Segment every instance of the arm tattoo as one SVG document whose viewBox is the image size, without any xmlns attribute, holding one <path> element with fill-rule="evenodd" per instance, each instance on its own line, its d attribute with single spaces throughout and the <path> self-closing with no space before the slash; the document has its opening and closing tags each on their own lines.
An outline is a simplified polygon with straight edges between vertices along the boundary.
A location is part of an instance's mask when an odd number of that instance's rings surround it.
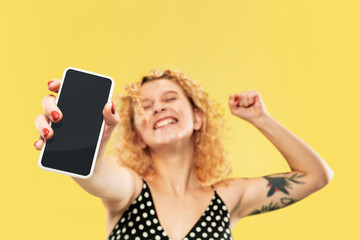
<svg viewBox="0 0 360 240">
<path fill-rule="evenodd" d="M 268 206 L 264 205 L 263 205 L 261 209 L 256 209 L 252 211 L 249 215 L 253 215 L 271 211 L 282 208 L 283 207 L 290 205 L 296 202 L 296 200 L 292 198 L 289 198 L 285 197 L 280 199 L 282 206 L 279 206 L 278 203 L 273 204 L 272 200 Z"/>
<path fill-rule="evenodd" d="M 294 183 L 303 184 L 306 182 L 303 182 L 295 180 L 295 178 L 300 178 L 305 176 L 307 174 L 305 173 L 300 175 L 296 175 L 299 173 L 295 173 L 290 177 L 273 177 L 265 176 L 263 177 L 269 181 L 268 185 L 270 189 L 268 192 L 267 197 L 268 197 L 272 196 L 275 192 L 280 191 L 286 194 L 290 194 L 289 193 L 286 188 L 291 188 L 290 185 L 290 181 Z"/>
</svg>

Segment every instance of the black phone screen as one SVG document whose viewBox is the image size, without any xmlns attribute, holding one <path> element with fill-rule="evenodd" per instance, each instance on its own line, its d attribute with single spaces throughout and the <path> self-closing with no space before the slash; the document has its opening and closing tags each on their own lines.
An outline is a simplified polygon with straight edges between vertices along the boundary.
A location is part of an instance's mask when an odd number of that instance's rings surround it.
<svg viewBox="0 0 360 240">
<path fill-rule="evenodd" d="M 62 120 L 57 123 L 51 122 L 51 127 L 55 133 L 51 139 L 46 140 L 46 144 L 42 151 L 42 156 L 40 156 L 39 164 L 43 169 L 82 178 L 87 178 L 91 176 L 95 162 L 100 142 L 104 125 L 103 116 L 103 108 L 110 99 L 113 88 L 113 80 L 108 77 L 73 68 L 68 68 L 64 73 L 62 85 L 58 94 L 57 105 L 63 114 Z"/>
</svg>

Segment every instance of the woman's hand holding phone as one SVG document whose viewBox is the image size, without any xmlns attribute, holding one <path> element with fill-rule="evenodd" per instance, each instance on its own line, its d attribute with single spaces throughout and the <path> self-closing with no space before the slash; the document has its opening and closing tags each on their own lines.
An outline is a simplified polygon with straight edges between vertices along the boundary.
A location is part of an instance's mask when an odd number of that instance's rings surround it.
<svg viewBox="0 0 360 240">
<path fill-rule="evenodd" d="M 42 100 L 42 106 L 45 114 L 41 114 L 36 116 L 35 120 L 35 124 L 38 131 L 40 135 L 38 139 L 34 144 L 34 145 L 37 150 L 41 150 L 43 148 L 45 139 L 50 139 L 54 136 L 54 132 L 50 125 L 50 121 L 58 123 L 62 120 L 63 116 L 61 111 L 56 104 L 56 97 L 52 94 L 50 94 L 45 96 Z M 108 102 L 104 107 L 103 111 L 103 115 L 105 123 L 104 130 L 99 148 L 97 159 L 102 159 L 107 145 L 109 141 L 113 131 L 120 120 L 119 115 L 115 111 L 115 107 L 112 102 Z M 51 92 L 58 93 L 58 92 L 63 81 L 56 79 L 53 80 L 48 82 L 48 88 Z M 95 170 L 96 172 L 96 165 Z"/>
<path fill-rule="evenodd" d="M 134 195 L 135 191 L 135 184 L 142 185 L 142 179 L 135 171 L 119 164 L 108 155 L 104 155 L 105 149 L 117 125 L 120 121 L 120 116 L 111 108 L 115 109 L 111 101 L 111 96 L 114 86 L 114 81 L 109 77 L 74 68 L 67 68 L 64 73 L 63 80 L 54 79 L 48 83 L 48 89 L 58 95 L 48 94 L 42 100 L 44 114 L 36 115 L 35 124 L 40 135 L 35 144 L 35 149 L 41 150 L 39 165 L 42 169 L 70 175 L 74 181 L 90 194 L 102 199 L 105 207 L 111 212 L 117 211 L 126 207 Z"/>
</svg>

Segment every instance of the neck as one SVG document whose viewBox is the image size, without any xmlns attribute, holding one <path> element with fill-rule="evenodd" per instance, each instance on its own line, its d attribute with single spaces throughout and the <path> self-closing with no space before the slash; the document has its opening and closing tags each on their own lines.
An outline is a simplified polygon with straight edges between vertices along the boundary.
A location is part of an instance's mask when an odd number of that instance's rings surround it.
<svg viewBox="0 0 360 240">
<path fill-rule="evenodd" d="M 194 164 L 194 150 L 192 141 L 187 141 L 187 144 L 176 143 L 176 146 L 169 146 L 164 149 L 164 145 L 161 149 L 151 149 L 151 154 L 156 172 L 153 177 L 158 183 L 162 185 L 164 190 L 175 195 L 179 196 L 184 195 L 188 192 L 193 190 L 197 188 L 202 184 L 197 177 Z"/>
</svg>

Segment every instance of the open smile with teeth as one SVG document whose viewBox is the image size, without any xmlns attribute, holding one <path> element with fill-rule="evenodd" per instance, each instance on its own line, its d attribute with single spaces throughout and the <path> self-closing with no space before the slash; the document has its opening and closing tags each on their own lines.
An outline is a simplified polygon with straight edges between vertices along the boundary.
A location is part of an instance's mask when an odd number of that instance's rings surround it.
<svg viewBox="0 0 360 240">
<path fill-rule="evenodd" d="M 177 120 L 173 118 L 167 118 L 165 119 L 164 119 L 155 123 L 154 127 L 154 131 L 155 130 L 159 128 L 163 127 L 170 124 L 176 124 L 177 122 Z"/>
</svg>

